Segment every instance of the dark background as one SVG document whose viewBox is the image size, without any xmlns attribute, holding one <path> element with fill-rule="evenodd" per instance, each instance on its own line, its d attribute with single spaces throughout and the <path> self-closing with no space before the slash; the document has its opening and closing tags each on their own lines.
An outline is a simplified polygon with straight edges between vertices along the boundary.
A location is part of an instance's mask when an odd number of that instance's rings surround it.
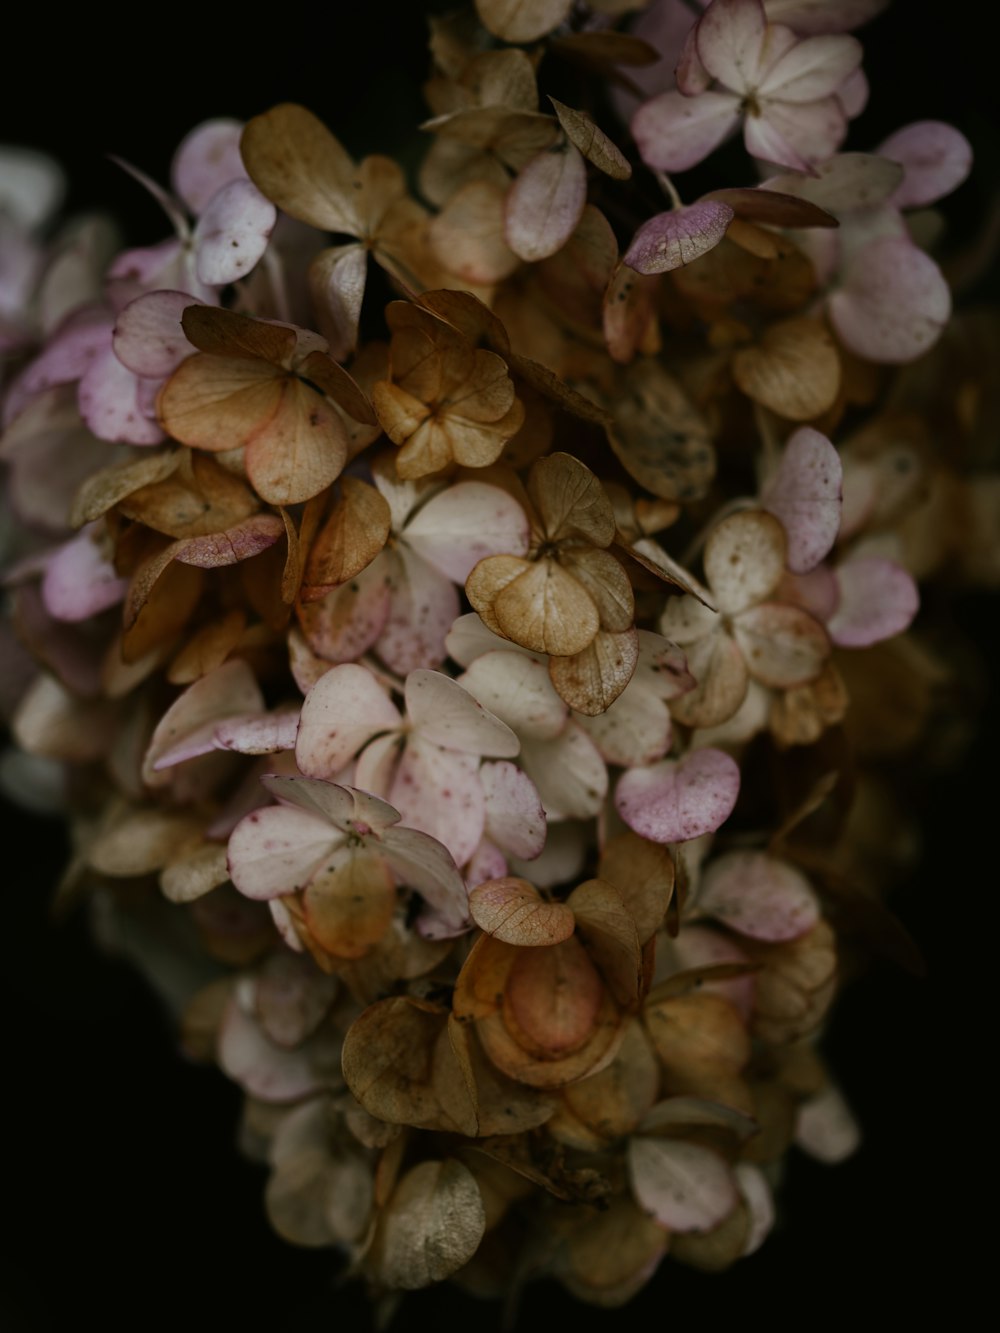
<svg viewBox="0 0 1000 1333">
<path fill-rule="evenodd" d="M 360 1292 L 334 1288 L 329 1256 L 290 1248 L 270 1233 L 261 1204 L 264 1172 L 236 1155 L 234 1141 L 240 1094 L 219 1072 L 182 1062 L 156 1000 L 130 968 L 96 953 L 80 915 L 53 929 L 47 907 L 66 850 L 59 825 L 4 808 L 2 991 L 2 1202 L 8 1239 L 0 1246 L 0 1331 L 35 1333 L 91 1318 L 106 1329 L 159 1329 L 182 1320 L 191 1329 L 313 1327 L 365 1331 L 369 1326 Z M 627 1312 L 581 1309 L 552 1286 L 528 1291 L 517 1328 L 559 1318 L 582 1330 L 678 1321 L 715 1328 L 730 1318 L 773 1321 L 778 1328 L 882 1312 L 894 1320 L 924 1310 L 933 1295 L 950 1297 L 956 1316 L 976 1267 L 974 1199 L 992 1207 L 981 1181 L 990 1173 L 992 1062 L 980 1015 L 994 872 L 989 771 L 1000 735 L 995 700 L 980 715 L 976 740 L 959 773 L 928 779 L 919 795 L 926 850 L 921 873 L 893 902 L 928 962 L 925 981 L 880 962 L 839 1001 L 825 1047 L 866 1134 L 856 1158 L 833 1170 L 794 1156 L 783 1198 L 784 1223 L 759 1254 L 721 1277 L 706 1277 L 668 1263 Z M 104 156 L 113 151 L 165 182 L 171 153 L 184 132 L 210 115 L 249 117 L 280 100 L 300 100 L 324 117 L 353 152 L 398 149 L 400 125 L 415 125 L 424 114 L 418 87 L 426 69 L 423 3 L 273 7 L 254 20 L 248 12 L 148 7 L 128 20 L 53 22 L 39 10 L 21 14 L 19 35 L 8 48 L 0 138 L 44 147 L 64 162 L 72 180 L 71 209 L 105 206 L 122 221 L 131 244 L 151 243 L 167 235 L 159 209 Z M 960 7 L 899 0 L 862 33 L 873 103 L 853 128 L 849 146 L 869 149 L 890 131 L 916 118 L 949 118 L 972 139 L 979 158 L 976 174 L 947 207 L 953 241 L 971 235 L 998 187 L 993 49 Z M 443 1288 L 410 1297 L 391 1329 L 498 1327 L 498 1312 Z M 955 633 L 978 642 L 992 677 L 999 662 L 990 629 L 997 607 L 984 594 L 964 593 L 949 603 Z"/>
</svg>

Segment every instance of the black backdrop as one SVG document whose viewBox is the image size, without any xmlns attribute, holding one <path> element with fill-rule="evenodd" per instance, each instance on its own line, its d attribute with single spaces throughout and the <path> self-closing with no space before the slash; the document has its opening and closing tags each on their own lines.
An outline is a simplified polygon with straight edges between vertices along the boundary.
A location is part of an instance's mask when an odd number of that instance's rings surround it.
<svg viewBox="0 0 1000 1333">
<path fill-rule="evenodd" d="M 0 1331 L 33 1333 L 91 1320 L 108 1330 L 157 1329 L 180 1321 L 195 1330 L 311 1327 L 363 1331 L 369 1326 L 360 1292 L 334 1288 L 328 1256 L 289 1248 L 272 1235 L 262 1212 L 263 1171 L 240 1159 L 233 1147 L 240 1095 L 218 1072 L 181 1062 L 157 1003 L 130 968 L 96 953 L 80 917 L 53 929 L 47 904 L 66 849 L 58 825 L 5 807 L 3 817 L 2 1068 L 0 1196 L 8 1236 L 0 1246 Z M 996 702 L 984 707 L 974 748 L 959 774 L 927 781 L 921 803 L 927 846 L 921 874 L 893 903 L 928 959 L 926 981 L 879 963 L 840 1002 L 825 1046 L 865 1130 L 865 1146 L 851 1162 L 832 1170 L 795 1157 L 784 1194 L 785 1223 L 757 1256 L 719 1278 L 667 1265 L 627 1312 L 583 1311 L 549 1285 L 528 1292 L 516 1327 L 527 1330 L 555 1318 L 598 1330 L 675 1320 L 720 1328 L 728 1318 L 772 1321 L 779 1328 L 849 1316 L 903 1318 L 925 1310 L 933 1294 L 948 1298 L 957 1323 L 977 1268 L 971 1249 L 983 1226 L 975 1202 L 989 1207 L 993 1108 L 989 1046 L 979 1015 L 994 872 L 989 767 L 1000 733 Z M 266 13 L 150 7 L 117 24 L 91 16 L 53 22 L 39 7 L 10 22 L 0 139 L 42 146 L 65 162 L 72 180 L 71 208 L 106 206 L 122 220 L 130 243 L 151 243 L 166 234 L 159 210 L 105 158 L 114 151 L 162 180 L 182 133 L 209 115 L 250 116 L 282 99 L 302 101 L 324 117 L 354 153 L 398 147 L 398 126 L 416 124 L 423 114 L 418 85 L 425 69 L 423 3 L 270 7 Z M 852 132 L 851 146 L 870 147 L 895 127 L 924 116 L 950 118 L 972 138 L 980 159 L 977 174 L 949 205 L 954 235 L 971 234 L 997 186 L 993 51 L 962 6 L 898 0 L 864 33 L 873 103 Z M 410 1297 L 392 1329 L 499 1327 L 497 1312 L 445 1289 Z M 998 658 L 990 627 L 996 609 L 983 594 L 962 594 L 950 603 L 955 632 L 977 639 L 993 674 Z"/>
</svg>

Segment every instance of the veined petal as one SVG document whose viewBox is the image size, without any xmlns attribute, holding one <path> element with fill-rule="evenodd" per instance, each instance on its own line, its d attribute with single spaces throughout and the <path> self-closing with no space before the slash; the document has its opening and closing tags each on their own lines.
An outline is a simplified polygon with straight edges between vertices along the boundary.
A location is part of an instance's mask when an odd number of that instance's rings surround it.
<svg viewBox="0 0 1000 1333">
<path fill-rule="evenodd" d="M 749 510 L 729 516 L 712 531 L 705 548 L 704 561 L 706 576 L 721 611 L 732 615 L 758 603 L 775 588 L 784 570 L 786 545 L 784 529 L 774 516 L 759 510 Z M 666 626 L 664 632 L 676 638 Z"/>
<path fill-rule="evenodd" d="M 449 851 L 441 842 L 416 829 L 397 826 L 383 834 L 382 845 L 386 858 L 404 884 L 416 890 L 439 915 L 452 925 L 457 926 L 468 922 L 468 892 Z"/>
<path fill-rule="evenodd" d="M 581 584 L 554 560 L 542 559 L 534 563 L 503 587 L 493 602 L 492 609 L 502 633 L 531 650 L 562 656 L 570 656 L 581 651 L 592 641 L 600 627 L 600 619 L 594 602 Z"/>
<path fill-rule="evenodd" d="M 808 881 L 793 865 L 761 852 L 748 851 L 730 853 L 712 862 L 704 873 L 697 893 L 697 909 L 739 933 L 753 938 L 772 942 L 797 938 L 810 930 L 819 918 L 820 910 L 817 898 Z"/>
<path fill-rule="evenodd" d="M 713 0 L 697 23 L 696 34 L 697 53 L 706 70 L 727 88 L 742 94 L 754 90 L 758 86 L 766 50 L 767 20 L 761 0 Z"/>
<path fill-rule="evenodd" d="M 522 860 L 530 860 L 540 854 L 545 844 L 546 830 L 545 814 L 536 788 L 528 776 L 512 763 L 504 761 L 497 763 L 483 763 L 479 772 L 486 803 L 486 835 L 505 852 Z"/>
<path fill-rule="evenodd" d="M 734 215 L 731 206 L 715 200 L 703 200 L 687 207 L 655 215 L 643 224 L 635 234 L 623 258 L 625 264 L 642 274 L 655 274 L 669 271 L 687 264 L 713 248 L 721 241 Z"/>
<path fill-rule="evenodd" d="M 556 253 L 571 236 L 579 221 L 586 203 L 586 171 L 583 157 L 574 145 L 565 143 L 557 148 L 548 149 L 534 157 L 519 174 L 506 196 L 504 233 L 506 242 L 515 255 L 529 262 L 536 262 Z"/>
<path fill-rule="evenodd" d="M 551 739 L 562 731 L 568 715 L 567 705 L 556 694 L 544 663 L 521 652 L 491 649 L 474 659 L 466 672 L 458 679 L 464 688 L 523 738 Z"/>
<path fill-rule="evenodd" d="M 649 768 L 628 770 L 619 781 L 615 797 L 616 808 L 626 824 L 641 836 L 660 843 L 684 842 L 719 828 L 730 815 L 735 805 L 740 785 L 740 771 L 734 760 L 725 751 L 701 749 L 692 752 L 679 762 L 663 761 Z"/>
<path fill-rule="evenodd" d="M 140 296 L 130 303 L 119 313 L 113 333 L 112 345 L 119 361 L 136 375 L 158 379 L 171 374 L 184 359 L 193 354 L 193 349 L 182 328 L 181 318 L 185 309 L 197 301 L 187 293 L 176 291 L 156 291 Z"/>
<path fill-rule="evenodd" d="M 545 902 L 530 883 L 514 876 L 481 883 L 470 895 L 469 904 L 472 918 L 487 935 L 518 948 L 551 946 L 569 938 L 575 930 L 574 912 L 565 902 Z"/>
</svg>

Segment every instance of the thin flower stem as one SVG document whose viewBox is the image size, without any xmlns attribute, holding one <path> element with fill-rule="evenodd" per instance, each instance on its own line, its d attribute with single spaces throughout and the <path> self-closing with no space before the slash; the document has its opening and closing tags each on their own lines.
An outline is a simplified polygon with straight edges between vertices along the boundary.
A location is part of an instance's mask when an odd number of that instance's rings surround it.
<svg viewBox="0 0 1000 1333">
<path fill-rule="evenodd" d="M 671 202 L 672 208 L 679 210 L 683 208 L 683 204 L 681 198 L 672 181 L 668 175 L 661 171 L 654 171 L 654 175 L 658 183 Z"/>
</svg>

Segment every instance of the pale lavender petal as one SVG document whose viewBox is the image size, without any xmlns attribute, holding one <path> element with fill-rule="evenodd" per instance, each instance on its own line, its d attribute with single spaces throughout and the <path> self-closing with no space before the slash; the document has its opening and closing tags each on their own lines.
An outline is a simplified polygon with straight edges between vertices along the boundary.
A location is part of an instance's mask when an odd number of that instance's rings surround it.
<svg viewBox="0 0 1000 1333">
<path fill-rule="evenodd" d="M 972 167 L 972 148 L 965 136 L 952 126 L 941 121 L 922 121 L 908 125 L 888 137 L 877 150 L 880 155 L 902 165 L 906 175 L 891 201 L 899 208 L 920 207 L 932 203 L 948 194 L 966 179 Z"/>
<path fill-rule="evenodd" d="M 778 176 L 765 181 L 764 188 L 800 196 L 837 215 L 857 209 L 870 210 L 887 201 L 903 180 L 903 167 L 881 156 L 859 153 L 841 153 L 815 167 L 814 177 L 792 176 Z"/>
<path fill-rule="evenodd" d="M 512 763 L 511 762 L 483 763 L 479 774 L 486 800 L 486 835 L 508 854 L 529 861 L 539 855 L 544 847 L 546 834 L 545 816 L 537 790 L 529 777 Z"/>
<path fill-rule="evenodd" d="M 847 35 L 824 35 L 804 39 L 798 42 L 769 67 L 757 90 L 761 97 L 795 103 L 809 103 L 831 96 L 861 63 L 863 53 L 861 43 Z"/>
<path fill-rule="evenodd" d="M 888 237 L 871 243 L 853 257 L 844 274 L 841 288 L 831 294 L 829 305 L 830 318 L 843 343 L 857 355 L 878 363 L 906 363 L 924 354 L 937 340 L 951 313 L 951 298 L 948 286 L 934 261 L 905 238 Z"/>
<path fill-rule="evenodd" d="M 94 434 L 99 438 L 108 441 L 150 446 L 160 443 L 166 437 L 154 416 L 148 415 L 146 408 L 149 398 L 142 395 L 143 381 L 117 359 L 109 342 L 104 351 L 92 361 L 80 382 L 78 396 L 81 415 Z"/>
<path fill-rule="evenodd" d="M 171 185 L 195 216 L 200 214 L 218 190 L 231 181 L 247 177 L 240 153 L 240 142 L 243 126 L 239 120 L 220 118 L 204 122 L 191 131 L 183 140 L 176 151 L 171 167 Z"/>
<path fill-rule="evenodd" d="M 525 512 L 514 498 L 498 487 L 474 481 L 460 481 L 440 492 L 423 505 L 404 530 L 403 536 L 406 543 L 434 568 L 457 584 L 463 584 L 476 563 L 487 556 L 498 554 L 526 555 L 530 536 Z"/>
<path fill-rule="evenodd" d="M 763 160 L 789 166 L 798 171 L 806 170 L 810 176 L 814 174 L 813 164 L 828 158 L 837 151 L 845 136 L 847 128 L 846 117 L 838 99 L 831 97 L 803 105 L 771 101 L 765 102 L 761 118 L 747 117 L 745 140 L 748 151 Z M 779 156 L 774 152 L 782 143 L 791 152 L 788 157 Z M 750 128 L 752 123 L 762 136 L 757 140 Z M 807 164 L 805 168 L 794 164 L 796 157 Z M 766 132 L 762 124 L 766 120 Z"/>
<path fill-rule="evenodd" d="M 857 648 L 868 646 L 903 632 L 911 623 L 919 607 L 919 595 L 916 585 L 908 572 L 891 560 L 876 556 L 863 556 L 846 561 L 835 570 L 840 597 L 836 611 L 826 625 L 831 641 L 843 647 Z"/>
<path fill-rule="evenodd" d="M 801 574 L 813 569 L 833 547 L 839 529 L 842 498 L 842 467 L 839 455 L 825 435 L 810 427 L 801 427 L 787 441 L 778 469 L 768 481 L 761 494 L 761 504 L 782 522 L 788 539 L 786 563 L 789 570 Z"/>
<path fill-rule="evenodd" d="M 687 98 L 675 90 L 654 98 L 639 108 L 631 122 L 631 129 L 644 162 L 649 166 L 667 171 L 684 171 L 700 162 L 736 130 L 740 119 L 740 99 L 731 93 L 707 92 L 695 98 Z"/>
<path fill-rule="evenodd" d="M 660 1224 L 672 1231 L 683 1232 L 708 1231 L 718 1225 L 737 1205 L 739 1198 L 731 1170 L 722 1157 L 703 1146 L 685 1141 L 636 1135 L 629 1140 L 627 1158 L 633 1193 L 640 1206 L 653 1215 Z"/>
<path fill-rule="evenodd" d="M 761 0 L 713 0 L 698 23 L 696 33 L 697 52 L 706 70 L 726 87 L 743 95 L 758 87 L 767 32 L 767 21 Z"/>
<path fill-rule="evenodd" d="M 561 249 L 576 228 L 586 203 L 587 181 L 584 159 L 576 147 L 567 143 L 561 152 L 546 150 L 531 159 L 519 174 L 507 193 L 504 210 L 504 237 L 508 246 L 520 258 L 529 262 L 536 262 L 554 254 Z"/>
<path fill-rule="evenodd" d="M 836 95 L 846 117 L 851 120 L 857 117 L 865 108 L 869 99 L 870 89 L 868 81 L 863 68 L 859 67 L 838 87 Z"/>
<path fill-rule="evenodd" d="M 24 408 L 31 398 L 54 386 L 79 380 L 94 361 L 106 351 L 110 344 L 113 316 L 105 310 L 90 310 L 72 318 L 52 339 L 41 353 L 25 369 L 8 390 L 4 407 L 4 425 L 9 424 Z"/>
<path fill-rule="evenodd" d="M 181 325 L 181 318 L 185 309 L 194 304 L 203 304 L 187 293 L 175 291 L 155 291 L 141 296 L 129 303 L 119 314 L 113 332 L 113 346 L 115 354 L 125 367 L 137 375 L 161 380 L 171 374 L 186 357 L 192 355 L 195 349 L 188 341 Z"/>
<path fill-rule="evenodd" d="M 442 673 L 425 669 L 416 669 L 407 676 L 405 684 L 406 711 L 413 731 L 434 745 L 472 755 L 506 758 L 518 754 L 520 744 L 514 732 L 456 681 Z"/>
<path fill-rule="evenodd" d="M 814 926 L 820 915 L 819 903 L 808 881 L 794 866 L 762 852 L 742 851 L 730 853 L 712 862 L 704 872 L 697 894 L 697 908 L 738 933 L 754 939 L 773 942 L 799 938 Z"/>
<path fill-rule="evenodd" d="M 691 97 L 699 95 L 708 89 L 712 81 L 712 76 L 703 64 L 698 49 L 698 25 L 696 24 L 688 33 L 674 71 L 674 77 L 677 89 L 686 96 Z M 662 87 L 653 87 L 643 82 L 644 91 L 651 94 L 667 90 L 669 82 Z M 681 8 L 677 4 L 673 8 Z"/>
<path fill-rule="evenodd" d="M 623 774 L 618 784 L 615 799 L 616 808 L 626 824 L 641 836 L 660 843 L 683 842 L 718 829 L 730 815 L 735 805 L 740 785 L 739 766 L 723 751 L 706 748 L 693 751 L 680 761 L 663 761 L 648 768 L 630 769 Z"/>
<path fill-rule="evenodd" d="M 94 538 L 99 525 L 90 523 L 77 536 L 60 548 L 48 563 L 42 584 L 42 595 L 46 609 L 54 619 L 69 622 L 85 621 L 123 600 L 129 581 L 119 577 Z"/>
<path fill-rule="evenodd" d="M 623 257 L 623 263 L 642 274 L 656 274 L 672 270 L 687 264 L 713 248 L 722 240 L 734 215 L 731 206 L 714 200 L 704 200 L 683 208 L 655 215 L 640 226 Z"/>
<path fill-rule="evenodd" d="M 888 6 L 889 0 L 764 0 L 766 13 L 770 22 L 786 24 L 802 35 L 813 35 L 849 31 L 865 23 Z"/>
<path fill-rule="evenodd" d="M 210 286 L 224 286 L 246 276 L 263 256 L 277 219 L 277 210 L 249 179 L 237 179 L 226 185 L 213 196 L 197 225 L 194 236 L 198 280 Z"/>
<path fill-rule="evenodd" d="M 289 1051 L 272 1043 L 254 1021 L 242 1011 L 234 998 L 230 1003 L 220 1027 L 218 1042 L 218 1061 L 224 1072 L 252 1096 L 266 1103 L 282 1103 L 298 1101 L 317 1089 L 321 1083 L 312 1069 L 309 1051 L 302 1047 Z"/>
</svg>

